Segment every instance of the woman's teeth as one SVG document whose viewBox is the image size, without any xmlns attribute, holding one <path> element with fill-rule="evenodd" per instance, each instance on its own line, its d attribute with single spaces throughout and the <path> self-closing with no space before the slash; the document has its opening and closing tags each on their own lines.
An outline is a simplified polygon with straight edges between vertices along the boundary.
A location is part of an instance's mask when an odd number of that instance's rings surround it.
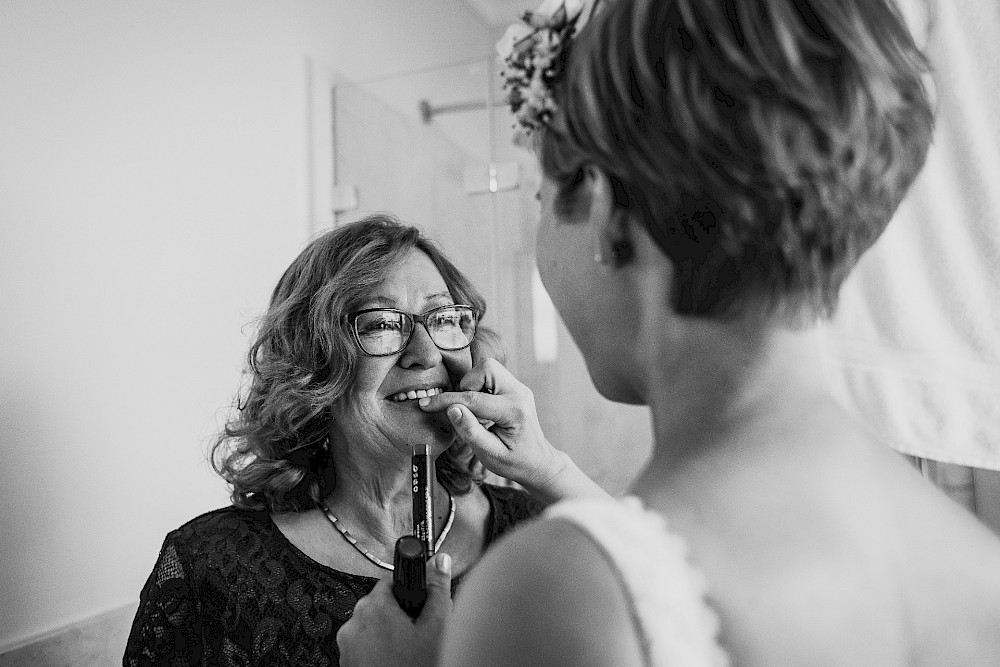
<svg viewBox="0 0 1000 667">
<path fill-rule="evenodd" d="M 401 392 L 390 397 L 390 400 L 397 402 L 401 402 L 407 400 L 413 400 L 421 398 L 430 397 L 444 392 L 442 388 L 431 388 L 426 390 L 412 390 L 405 392 Z"/>
</svg>

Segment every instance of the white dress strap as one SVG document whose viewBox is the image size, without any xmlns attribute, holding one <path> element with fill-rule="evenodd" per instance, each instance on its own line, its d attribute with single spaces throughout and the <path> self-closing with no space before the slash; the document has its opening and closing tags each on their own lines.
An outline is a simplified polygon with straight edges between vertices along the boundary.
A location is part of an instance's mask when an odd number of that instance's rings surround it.
<svg viewBox="0 0 1000 667">
<path fill-rule="evenodd" d="M 588 499 L 563 501 L 548 508 L 545 513 L 546 518 L 567 520 L 579 527 L 603 553 L 615 569 L 630 603 L 648 663 L 653 666 L 724 667 L 730 664 L 728 655 L 718 642 L 720 625 L 718 616 L 705 599 L 706 583 L 703 574 L 687 560 L 687 545 L 679 535 L 669 532 L 664 517 L 644 509 L 639 499 L 630 497 L 619 501 Z"/>
</svg>

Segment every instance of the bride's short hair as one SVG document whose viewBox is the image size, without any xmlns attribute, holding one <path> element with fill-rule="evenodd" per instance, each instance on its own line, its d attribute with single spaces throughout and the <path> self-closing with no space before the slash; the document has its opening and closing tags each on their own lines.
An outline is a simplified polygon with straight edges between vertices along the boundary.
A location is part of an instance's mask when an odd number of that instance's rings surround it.
<svg viewBox="0 0 1000 667">
<path fill-rule="evenodd" d="M 571 205 L 582 167 L 594 164 L 611 176 L 620 202 L 639 218 L 676 269 L 672 306 L 680 313 L 717 318 L 779 315 L 799 322 L 833 314 L 842 281 L 883 230 L 925 161 L 933 129 L 933 108 L 922 78 L 930 70 L 894 5 L 884 0 L 611 0 L 574 40 L 554 95 L 558 112 L 538 138 L 542 169 L 558 185 L 557 212 Z"/>
</svg>

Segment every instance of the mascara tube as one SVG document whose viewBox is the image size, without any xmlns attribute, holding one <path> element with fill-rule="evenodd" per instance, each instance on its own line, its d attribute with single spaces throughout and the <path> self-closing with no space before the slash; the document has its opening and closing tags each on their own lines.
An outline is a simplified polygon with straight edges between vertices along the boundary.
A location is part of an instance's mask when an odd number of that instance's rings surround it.
<svg viewBox="0 0 1000 667">
<path fill-rule="evenodd" d="M 429 559 L 434 553 L 433 484 L 433 468 L 428 445 L 418 445 L 413 448 L 411 467 L 412 509 L 413 533 L 424 545 L 424 559 Z"/>
</svg>

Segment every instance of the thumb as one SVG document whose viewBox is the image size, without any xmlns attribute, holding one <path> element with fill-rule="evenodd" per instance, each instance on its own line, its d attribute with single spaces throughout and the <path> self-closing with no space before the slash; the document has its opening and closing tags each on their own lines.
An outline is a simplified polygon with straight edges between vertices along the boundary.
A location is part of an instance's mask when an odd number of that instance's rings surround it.
<svg viewBox="0 0 1000 667">
<path fill-rule="evenodd" d="M 469 408 L 460 404 L 453 404 L 447 408 L 447 416 L 454 430 L 461 441 L 472 446 L 476 452 L 481 454 L 488 453 L 499 445 L 496 436 L 489 431 Z"/>
<path fill-rule="evenodd" d="M 426 584 L 427 596 L 425 604 L 418 620 L 423 623 L 434 619 L 447 617 L 450 613 L 452 604 L 451 597 L 451 572 L 452 560 L 449 554 L 441 552 L 428 561 L 426 567 Z"/>
</svg>

